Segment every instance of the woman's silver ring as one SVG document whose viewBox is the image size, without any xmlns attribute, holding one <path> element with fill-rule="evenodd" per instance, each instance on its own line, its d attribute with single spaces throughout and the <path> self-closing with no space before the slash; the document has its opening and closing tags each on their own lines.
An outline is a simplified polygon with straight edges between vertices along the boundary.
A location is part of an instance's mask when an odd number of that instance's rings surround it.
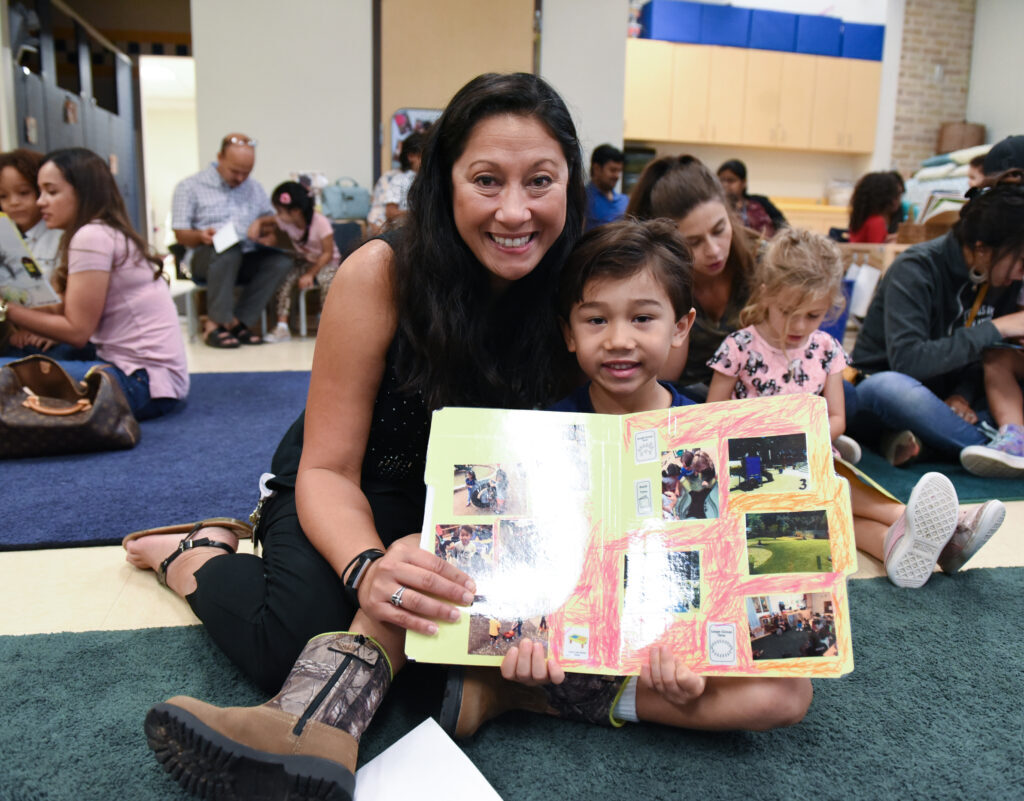
<svg viewBox="0 0 1024 801">
<path fill-rule="evenodd" d="M 401 607 L 403 594 L 407 587 L 400 585 L 396 591 L 392 594 L 390 599 L 391 603 L 397 607 Z"/>
</svg>

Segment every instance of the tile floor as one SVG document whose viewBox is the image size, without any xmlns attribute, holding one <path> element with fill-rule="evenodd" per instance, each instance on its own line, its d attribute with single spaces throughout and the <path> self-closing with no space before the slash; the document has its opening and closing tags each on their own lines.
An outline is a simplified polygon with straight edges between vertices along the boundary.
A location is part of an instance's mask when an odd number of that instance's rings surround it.
<svg viewBox="0 0 1024 801">
<path fill-rule="evenodd" d="M 158 584 L 151 572 L 138 570 L 125 563 L 120 546 L 104 547 L 7 552 L 0 553 L 0 610 L 0 635 L 188 625 L 198 622 L 186 603 Z M 214 350 L 200 343 L 188 343 L 189 367 L 194 372 L 304 370 L 311 366 L 314 339 L 294 339 L 290 342 L 232 350 Z M 1009 503 L 1006 523 L 986 547 L 968 567 L 1024 566 L 1024 553 L 1019 536 L 1024 527 L 1024 502 Z M 885 575 L 881 565 L 872 558 L 859 553 L 859 568 L 855 579 Z"/>
</svg>

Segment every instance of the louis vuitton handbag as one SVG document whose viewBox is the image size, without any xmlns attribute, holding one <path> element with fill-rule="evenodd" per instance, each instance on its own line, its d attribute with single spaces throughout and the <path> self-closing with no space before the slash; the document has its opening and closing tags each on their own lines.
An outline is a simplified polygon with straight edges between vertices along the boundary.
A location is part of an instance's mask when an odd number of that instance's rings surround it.
<svg viewBox="0 0 1024 801">
<path fill-rule="evenodd" d="M 140 430 L 122 390 L 115 378 L 103 369 L 92 369 L 81 383 L 74 381 L 57 361 L 41 355 L 34 355 L 0 366 L 0 458 L 28 457 L 133 448 L 140 439 Z"/>
</svg>

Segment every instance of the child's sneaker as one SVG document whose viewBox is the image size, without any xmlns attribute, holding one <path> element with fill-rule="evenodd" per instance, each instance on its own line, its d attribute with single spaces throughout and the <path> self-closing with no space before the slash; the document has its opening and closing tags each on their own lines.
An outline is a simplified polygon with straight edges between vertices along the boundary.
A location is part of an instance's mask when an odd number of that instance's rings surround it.
<svg viewBox="0 0 1024 801">
<path fill-rule="evenodd" d="M 291 333 L 288 324 L 284 322 L 278 322 L 275 328 L 267 334 L 265 341 L 272 343 L 278 343 L 288 341 L 291 339 Z"/>
<path fill-rule="evenodd" d="M 957 524 L 959 508 L 956 494 L 950 479 L 939 473 L 929 472 L 920 479 L 912 492 L 903 514 L 887 531 L 883 544 L 884 563 L 888 577 L 897 587 L 914 588 L 923 586 L 930 578 L 940 553 L 953 535 Z"/>
<path fill-rule="evenodd" d="M 968 509 L 961 509 L 954 534 L 940 554 L 938 564 L 942 571 L 951 575 L 955 573 L 980 550 L 1000 527 L 1005 517 L 1006 509 L 1000 500 L 991 500 L 981 505 Z"/>
<path fill-rule="evenodd" d="M 883 436 L 880 443 L 882 454 L 891 465 L 898 467 L 909 463 L 920 455 L 921 444 L 915 434 L 909 430 L 891 432 Z"/>
<path fill-rule="evenodd" d="M 861 446 L 853 439 L 845 435 L 840 435 L 835 439 L 833 444 L 834 448 L 847 463 L 855 465 L 861 460 L 862 454 Z"/>
<path fill-rule="evenodd" d="M 969 473 L 986 477 L 1016 477 L 1024 475 L 1024 427 L 1013 424 L 1007 424 L 1000 427 L 998 435 L 987 445 L 966 446 L 960 453 L 961 464 Z"/>
</svg>

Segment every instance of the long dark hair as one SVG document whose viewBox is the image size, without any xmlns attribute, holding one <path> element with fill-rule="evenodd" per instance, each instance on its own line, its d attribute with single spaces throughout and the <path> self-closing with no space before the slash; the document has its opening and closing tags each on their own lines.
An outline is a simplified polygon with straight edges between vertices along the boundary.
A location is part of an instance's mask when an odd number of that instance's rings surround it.
<svg viewBox="0 0 1024 801">
<path fill-rule="evenodd" d="M 543 80 L 527 73 L 480 75 L 458 91 L 428 134 L 420 169 L 409 193 L 409 212 L 396 248 L 395 263 L 398 322 L 396 365 L 406 390 L 422 393 L 430 409 L 446 405 L 490 405 L 502 407 L 529 407 L 552 399 L 570 388 L 574 371 L 558 330 L 554 305 L 559 272 L 582 232 L 586 199 L 581 151 L 572 119 L 561 97 Z M 534 269 L 495 297 L 488 272 L 477 260 L 456 229 L 453 210 L 452 170 L 474 128 L 484 119 L 505 114 L 536 118 L 559 144 L 569 168 L 564 229 Z"/>
<path fill-rule="evenodd" d="M 124 201 L 108 165 L 100 156 L 88 149 L 76 147 L 52 151 L 47 154 L 43 163 L 53 163 L 74 191 L 77 203 L 75 218 L 64 231 L 58 249 L 58 267 L 54 275 L 53 281 L 58 291 L 63 293 L 66 288 L 68 269 L 68 253 L 70 242 L 76 232 L 85 225 L 95 221 L 102 222 L 123 235 L 129 243 L 123 259 L 115 266 L 119 266 L 129 259 L 133 245 L 144 258 L 153 266 L 154 280 L 163 275 L 163 265 L 159 257 L 152 253 L 144 240 L 132 227 Z"/>
<path fill-rule="evenodd" d="M 883 214 L 887 220 L 891 217 L 896 199 L 902 194 L 899 177 L 890 171 L 866 173 L 860 178 L 855 186 L 850 202 L 849 228 L 851 232 L 856 231 L 861 228 L 871 215 Z"/>
<path fill-rule="evenodd" d="M 286 181 L 277 186 L 273 191 L 271 198 L 271 202 L 274 207 L 289 210 L 299 209 L 305 221 L 305 226 L 302 237 L 299 242 L 300 246 L 306 244 L 314 212 L 314 201 L 307 189 L 297 181 Z"/>
<path fill-rule="evenodd" d="M 664 156 L 647 164 L 631 194 L 626 214 L 640 219 L 667 218 L 678 223 L 703 203 L 715 201 L 720 202 L 729 218 L 732 230 L 732 240 L 726 266 L 732 272 L 734 286 L 744 285 L 749 282 L 755 263 L 752 239 L 746 235 L 743 223 L 733 210 L 716 176 L 696 156 Z"/>
</svg>

